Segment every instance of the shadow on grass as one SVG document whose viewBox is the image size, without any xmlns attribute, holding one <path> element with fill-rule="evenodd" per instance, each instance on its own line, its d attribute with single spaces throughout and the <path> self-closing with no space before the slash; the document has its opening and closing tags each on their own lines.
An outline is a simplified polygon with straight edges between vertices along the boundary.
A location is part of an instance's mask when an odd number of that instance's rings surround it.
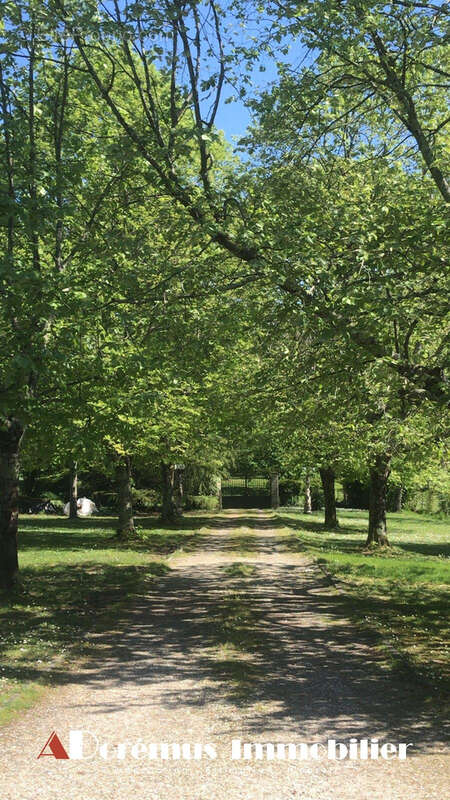
<svg viewBox="0 0 450 800">
<path fill-rule="evenodd" d="M 30 515 L 20 515 L 20 530 L 37 529 L 44 531 L 51 531 L 52 529 L 69 530 L 74 532 L 86 529 L 90 530 L 115 528 L 117 523 L 115 517 L 101 517 L 97 516 L 93 517 L 88 517 L 72 520 L 64 516 Z"/>
<path fill-rule="evenodd" d="M 18 681 L 31 680 L 45 682 L 47 677 L 45 662 L 54 657 L 63 655 L 75 657 L 84 651 L 86 633 L 98 630 L 113 629 L 118 620 L 120 605 L 139 591 L 149 578 L 161 577 L 170 570 L 162 561 L 149 562 L 144 565 L 113 565 L 86 560 L 75 564 L 66 563 L 40 568 L 22 568 L 21 573 L 21 583 L 14 593 L 7 596 L 0 596 L 0 615 L 2 623 L 2 633 L 0 653 L 3 665 L 2 675 Z M 41 660 L 43 668 L 38 670 L 35 664 Z"/>
<path fill-rule="evenodd" d="M 119 625 L 114 616 L 104 616 L 103 632 L 99 638 L 100 651 L 93 651 L 81 670 L 72 673 L 56 665 L 51 678 L 57 683 L 88 686 L 84 709 L 94 714 L 108 714 L 147 703 L 149 714 L 154 712 L 155 697 L 145 689 L 161 684 L 161 706 L 187 715 L 192 707 L 209 707 L 216 714 L 218 700 L 235 707 L 246 704 L 245 731 L 247 735 L 297 729 L 305 737 L 380 735 L 391 740 L 410 741 L 412 730 L 418 751 L 442 740 L 441 724 L 434 710 L 427 705 L 429 688 L 400 661 L 398 676 L 381 668 L 380 659 L 372 647 L 380 638 L 375 634 L 361 631 L 347 619 L 352 612 L 361 619 L 374 613 L 387 616 L 407 613 L 417 600 L 412 590 L 396 597 L 352 599 L 336 593 L 316 571 L 300 572 L 296 566 L 263 564 L 249 577 L 231 576 L 231 584 L 225 585 L 223 568 L 177 568 L 136 599 L 131 612 Z M 102 588 L 115 589 L 120 575 L 114 568 L 105 570 L 102 577 L 87 577 L 79 590 L 76 583 L 83 577 L 77 569 L 71 578 L 59 573 L 50 600 L 50 622 L 58 624 L 66 641 L 83 635 L 84 617 L 102 606 Z M 23 654 L 16 664 L 7 663 L 4 675 L 38 681 L 43 672 Z M 438 601 L 424 597 L 427 625 L 437 625 L 441 610 Z M 230 735 L 230 719 L 217 717 L 217 732 Z M 25 609 L 20 622 L 29 631 L 32 620 Z M 50 571 L 42 576 L 41 595 L 54 573 Z M 108 688 L 125 688 L 113 703 Z M 132 584 L 137 573 L 128 569 L 127 582 Z M 73 593 L 79 594 L 74 615 Z M 59 609 L 58 598 L 62 591 L 64 601 Z"/>
<path fill-rule="evenodd" d="M 449 517 L 441 518 L 435 515 L 431 516 L 425 515 L 423 516 L 419 513 L 409 516 L 403 511 L 398 515 L 394 512 L 390 512 L 392 515 L 392 522 L 401 523 L 407 522 L 417 524 L 419 522 L 425 526 L 429 524 L 436 526 L 443 526 L 448 528 L 449 524 Z"/>
<path fill-rule="evenodd" d="M 186 549 L 193 548 L 199 538 L 197 529 L 206 523 L 203 518 L 191 519 L 187 525 L 167 526 L 155 517 L 136 517 L 136 535 L 127 540 L 123 541 L 115 537 L 116 518 L 111 517 L 70 520 L 64 517 L 33 517 L 20 518 L 20 537 L 19 546 L 21 551 L 34 550 L 97 550 L 102 549 L 148 551 L 160 554 L 168 554 L 182 546 Z"/>
<path fill-rule="evenodd" d="M 290 527 L 293 531 L 304 532 L 313 535 L 308 539 L 306 535 L 301 538 L 308 544 L 320 549 L 335 549 L 344 553 L 359 552 L 364 549 L 367 536 L 367 528 L 360 526 L 345 526 L 341 524 L 339 528 L 332 532 L 324 528 L 324 524 L 313 519 L 309 520 L 300 519 L 283 515 L 282 522 L 286 527 Z M 410 541 L 404 541 L 405 531 L 401 532 L 402 538 L 396 534 L 398 533 L 395 529 L 388 531 L 390 543 L 398 550 L 402 550 L 408 553 L 415 553 L 427 556 L 450 556 L 450 542 L 432 542 L 414 541 L 414 536 L 424 536 L 415 531 L 409 531 Z M 378 554 L 375 549 L 372 554 Z M 407 519 L 402 517 L 402 522 Z M 413 520 L 417 523 L 417 517 Z"/>
<path fill-rule="evenodd" d="M 256 514 L 247 513 L 237 516 L 220 515 L 208 512 L 200 513 L 187 513 L 171 525 L 162 521 L 157 514 L 151 515 L 135 515 L 135 521 L 137 528 L 146 531 L 184 531 L 197 530 L 201 528 L 224 529 L 230 530 L 243 527 L 256 528 L 260 530 L 283 527 L 283 521 L 274 516 L 261 518 Z M 104 531 L 106 535 L 115 531 L 117 524 L 117 519 L 113 516 L 100 516 L 81 518 L 71 520 L 64 516 L 30 515 L 20 515 L 20 529 L 25 533 L 29 531 L 40 532 L 50 532 L 54 530 L 60 536 L 67 531 L 71 536 L 82 535 L 89 535 L 89 531 Z"/>
<path fill-rule="evenodd" d="M 427 556 L 438 556 L 450 557 L 450 543 L 437 543 L 409 542 L 395 541 L 395 534 L 393 534 L 392 539 L 396 547 L 404 551 L 408 552 L 421 554 Z"/>
<path fill-rule="evenodd" d="M 337 529 L 332 531 L 324 527 L 323 523 L 312 520 L 305 521 L 294 518 L 283 516 L 282 522 L 286 527 L 291 528 L 293 532 L 304 532 L 300 540 L 309 545 L 319 548 L 327 549 L 334 548 L 347 552 L 360 552 L 365 546 L 367 535 L 367 531 L 361 527 L 347 527 L 341 526 Z"/>
<path fill-rule="evenodd" d="M 384 734 L 389 740 L 409 741 L 412 730 L 417 747 L 433 746 L 442 739 L 441 721 L 428 703 L 431 691 L 414 665 L 399 657 L 395 674 L 381 667 L 379 654 L 370 646 L 381 641 L 375 633 L 361 631 L 354 622 L 375 617 L 386 620 L 386 626 L 400 617 L 404 626 L 421 624 L 438 639 L 443 612 L 443 593 L 402 585 L 378 595 L 370 586 L 364 596 L 347 596 L 336 592 L 316 568 L 293 565 L 258 564 L 253 575 L 227 574 L 222 568 L 180 567 L 164 576 L 165 567 L 159 563 L 142 566 L 120 566 L 89 561 L 79 564 L 24 571 L 28 589 L 9 610 L 7 647 L 28 639 L 29 652 L 18 649 L 14 660 L 9 653 L 3 676 L 33 681 L 48 680 L 48 672 L 37 662 L 56 647 L 71 653 L 87 652 L 89 659 L 77 673 L 56 663 L 50 672 L 53 683 L 88 686 L 84 708 L 97 715 L 148 703 L 149 714 L 155 701 L 145 689 L 161 682 L 161 703 L 182 715 L 199 704 L 216 713 L 218 697 L 233 706 L 247 703 L 246 732 L 257 735 L 263 732 L 295 729 L 313 737 Z M 199 517 L 188 517 L 189 525 L 212 527 L 207 549 L 234 550 L 244 541 L 270 553 L 284 544 L 286 519 L 248 515 L 236 517 Z M 86 630 L 92 630 L 93 620 L 101 633 L 98 640 L 101 650 L 85 651 L 83 644 Z M 137 595 L 132 611 L 120 620 L 117 603 L 131 594 Z M 239 535 L 242 527 L 266 531 L 266 536 Z M 146 575 L 161 575 L 160 583 L 143 588 Z M 112 704 L 108 687 L 126 688 Z M 229 735 L 231 721 L 218 718 L 216 723 Z M 256 701 L 268 705 L 270 712 L 260 712 L 251 705 Z M 354 528 L 339 531 L 354 538 L 362 534 Z M 238 692 L 233 696 L 222 681 L 232 682 Z M 299 520 L 291 520 L 293 529 L 299 529 Z M 158 535 L 151 528 L 146 535 Z"/>
<path fill-rule="evenodd" d="M 50 666 L 52 683 L 88 686 L 86 709 L 97 715 L 148 703 L 150 714 L 154 700 L 144 689 L 163 683 L 162 703 L 181 715 L 200 704 L 215 712 L 219 698 L 233 705 L 247 703 L 246 732 L 255 733 L 295 729 L 317 737 L 385 734 L 386 738 L 408 741 L 412 730 L 417 746 L 431 747 L 442 739 L 441 722 L 428 701 L 433 691 L 440 700 L 442 683 L 432 690 L 412 663 L 399 656 L 394 674 L 383 668 L 372 645 L 382 640 L 374 633 L 360 631 L 355 621 L 376 619 L 405 626 L 422 626 L 426 637 L 439 639 L 444 611 L 444 592 L 402 584 L 377 594 L 372 586 L 361 596 L 338 594 L 315 568 L 290 565 L 259 564 L 251 575 L 239 574 L 242 569 L 180 567 L 165 575 L 167 568 L 158 561 L 144 566 L 120 566 L 89 561 L 24 570 L 25 588 L 7 610 L 4 647 L 9 649 L 3 675 L 15 680 L 49 681 L 48 659 L 56 652 L 87 655 L 90 659 L 76 672 L 57 662 Z M 209 526 L 208 550 L 235 551 L 244 544 L 272 554 L 286 539 L 298 547 L 296 537 L 283 535 L 288 520 L 247 514 L 236 517 L 187 516 L 187 531 Z M 148 537 L 184 536 L 180 529 L 163 528 L 154 517 L 149 527 L 140 519 Z M 100 650 L 85 649 L 86 631 L 98 629 Z M 49 526 L 47 544 L 42 536 L 42 546 L 48 549 L 59 536 L 73 536 L 70 528 L 61 535 Z M 119 617 L 119 604 L 133 595 L 136 599 L 126 617 Z M 100 534 L 96 518 L 81 535 L 91 537 Z M 359 540 L 361 530 L 341 528 L 340 535 Z M 113 705 L 108 687 L 127 688 Z M 260 537 L 238 532 L 245 527 L 267 533 Z M 256 701 L 269 706 L 270 712 L 259 712 L 251 705 Z M 145 585 L 145 578 L 162 577 L 158 585 Z M 218 719 L 228 735 L 231 721 Z M 292 528 L 300 530 L 299 520 L 290 519 Z M 223 686 L 224 681 L 233 683 L 236 693 Z M 210 690 L 204 688 L 202 680 L 211 684 Z M 303 530 L 311 532 L 308 519 Z"/>
<path fill-rule="evenodd" d="M 88 517 L 71 520 L 64 516 L 30 515 L 20 515 L 20 530 L 38 529 L 42 531 L 51 531 L 55 529 L 59 530 L 70 531 L 74 533 L 89 530 L 115 530 L 117 526 L 117 516 L 98 516 Z M 206 513 L 202 515 L 185 515 L 177 523 L 169 524 L 161 520 L 158 515 L 142 515 L 136 514 L 134 518 L 137 527 L 152 530 L 156 529 L 179 530 L 197 529 L 217 522 L 217 516 Z"/>
</svg>

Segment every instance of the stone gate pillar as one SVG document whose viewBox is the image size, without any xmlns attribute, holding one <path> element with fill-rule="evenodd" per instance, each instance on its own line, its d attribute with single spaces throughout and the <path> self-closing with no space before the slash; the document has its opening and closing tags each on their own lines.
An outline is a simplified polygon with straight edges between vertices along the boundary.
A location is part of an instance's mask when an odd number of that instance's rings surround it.
<svg viewBox="0 0 450 800">
<path fill-rule="evenodd" d="M 270 476 L 271 508 L 276 509 L 280 506 L 279 485 L 279 477 L 278 473 L 275 473 Z"/>
</svg>

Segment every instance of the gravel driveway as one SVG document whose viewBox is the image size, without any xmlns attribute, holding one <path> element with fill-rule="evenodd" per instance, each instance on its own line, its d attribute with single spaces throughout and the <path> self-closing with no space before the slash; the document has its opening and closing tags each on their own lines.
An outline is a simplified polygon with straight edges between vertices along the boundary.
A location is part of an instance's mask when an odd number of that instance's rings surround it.
<svg viewBox="0 0 450 800">
<path fill-rule="evenodd" d="M 142 595 L 113 631 L 96 637 L 95 657 L 67 674 L 64 685 L 51 690 L 41 703 L 0 732 L 0 800 L 216 800 L 427 800 L 444 800 L 449 767 L 439 723 L 408 682 L 393 678 L 380 660 L 370 636 L 357 632 L 343 614 L 341 595 L 311 561 L 297 549 L 293 535 L 278 527 L 270 512 L 229 512 L 219 515 L 201 549 L 171 559 L 172 571 Z M 322 753 L 318 759 L 267 759 L 231 760 L 231 740 L 262 743 L 327 743 L 331 738 L 348 744 L 350 738 L 412 743 L 407 760 L 328 760 Z M 36 758 L 53 730 L 68 750 L 70 730 L 90 731 L 107 750 L 108 759 L 96 752 L 91 760 Z M 204 750 L 200 759 L 173 758 L 161 759 L 161 750 L 149 744 L 189 744 L 193 756 L 195 743 L 215 749 L 216 759 Z"/>
</svg>

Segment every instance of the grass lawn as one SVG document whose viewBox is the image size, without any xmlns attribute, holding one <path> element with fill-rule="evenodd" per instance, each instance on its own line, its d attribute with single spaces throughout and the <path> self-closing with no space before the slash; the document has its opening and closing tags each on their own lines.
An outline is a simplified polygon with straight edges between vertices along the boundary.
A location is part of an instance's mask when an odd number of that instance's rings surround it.
<svg viewBox="0 0 450 800">
<path fill-rule="evenodd" d="M 31 705 L 49 685 L 63 679 L 68 660 L 82 656 L 89 651 L 85 636 L 87 632 L 112 626 L 124 605 L 143 588 L 146 582 L 164 574 L 169 568 L 166 555 L 182 548 L 189 549 L 201 534 L 200 530 L 206 521 L 206 515 L 197 512 L 187 515 L 180 529 L 162 528 L 155 518 L 137 518 L 138 537 L 126 546 L 114 539 L 116 520 L 110 517 L 98 517 L 72 522 L 63 517 L 25 516 L 20 520 L 19 553 L 21 586 L 12 598 L 0 598 L 0 724 L 4 724 L 18 711 Z"/>
<path fill-rule="evenodd" d="M 449 686 L 449 651 L 448 622 L 450 570 L 448 559 L 450 552 L 450 519 L 441 519 L 406 511 L 388 515 L 388 531 L 391 548 L 384 548 L 375 554 L 364 549 L 367 526 L 367 511 L 339 510 L 340 530 L 336 532 L 323 531 L 321 514 L 305 515 L 298 510 L 283 509 L 279 515 L 285 524 L 295 531 L 302 545 L 334 576 L 341 582 L 348 598 L 348 613 L 356 621 L 377 629 L 382 635 L 386 652 L 397 667 L 413 672 L 440 696 Z"/>
</svg>

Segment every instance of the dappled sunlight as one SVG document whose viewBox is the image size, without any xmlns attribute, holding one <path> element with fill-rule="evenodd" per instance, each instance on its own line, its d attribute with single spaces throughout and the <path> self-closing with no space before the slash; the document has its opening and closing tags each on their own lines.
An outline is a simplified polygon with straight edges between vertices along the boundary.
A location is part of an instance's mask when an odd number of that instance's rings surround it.
<svg viewBox="0 0 450 800">
<path fill-rule="evenodd" d="M 365 547 L 367 532 L 368 513 L 360 510 L 355 511 L 338 509 L 339 529 L 331 532 L 324 529 L 322 515 L 316 512 L 311 515 L 305 515 L 294 509 L 283 508 L 277 513 L 284 525 L 301 532 L 301 540 L 306 542 L 317 548 L 331 548 L 335 546 L 341 551 L 358 551 Z M 433 556 L 439 555 L 450 556 L 450 546 L 448 537 L 449 527 L 448 520 L 441 520 L 431 516 L 401 512 L 388 514 L 388 531 L 391 545 L 404 551 Z"/>
<path fill-rule="evenodd" d="M 200 537 L 197 548 L 172 560 L 170 572 L 162 562 L 147 563 L 148 576 L 159 577 L 157 582 L 140 582 L 134 606 L 122 617 L 106 616 L 104 625 L 89 637 L 82 650 L 84 658 L 77 673 L 68 670 L 64 663 L 51 665 L 52 682 L 86 687 L 85 704 L 77 708 L 80 713 L 106 715 L 137 706 L 155 710 L 201 708 L 221 702 L 231 712 L 218 721 L 221 737 L 233 734 L 233 708 L 241 710 L 240 733 L 275 735 L 299 730 L 304 737 L 375 734 L 401 740 L 413 732 L 422 749 L 440 742 L 439 721 L 427 705 L 425 695 L 414 680 L 388 671 L 377 647 L 376 633 L 363 632 L 349 621 L 349 599 L 334 588 L 320 570 L 299 551 L 299 542 L 282 518 L 270 514 L 226 512 L 213 518 L 209 535 Z M 71 568 L 59 567 L 42 574 L 42 581 L 53 580 L 60 608 L 49 607 L 40 617 L 23 608 L 16 619 L 20 630 L 37 624 L 45 643 L 45 629 L 56 621 L 64 632 L 63 618 L 77 612 L 79 619 L 113 603 L 128 568 L 130 586 L 136 579 L 136 567 L 112 566 L 101 568 L 92 561 Z M 30 681 L 40 681 L 46 673 L 28 659 L 25 652 L 3 671 L 6 678 L 25 677 Z M 383 599 L 370 597 L 358 607 L 361 616 L 374 612 Z M 72 622 L 61 641 L 63 650 L 76 633 Z M 82 590 L 75 602 L 72 596 L 74 582 L 81 580 Z"/>
<path fill-rule="evenodd" d="M 439 736 L 439 727 L 433 715 L 422 706 L 415 686 L 399 681 L 384 671 L 371 646 L 376 642 L 358 634 L 345 618 L 345 603 L 318 573 L 294 574 L 289 567 L 265 565 L 227 602 L 221 571 L 179 568 L 162 582 L 149 596 L 141 598 L 121 629 L 119 637 L 102 634 L 102 661 L 96 658 L 77 675 L 62 673 L 56 678 L 63 682 L 88 683 L 91 688 L 91 712 L 109 713 L 112 708 L 103 706 L 102 695 L 108 687 L 126 691 L 128 684 L 140 686 L 139 704 L 148 703 L 150 709 L 157 702 L 175 708 L 180 715 L 188 705 L 215 703 L 219 697 L 226 703 L 245 702 L 247 732 L 292 730 L 292 726 L 319 737 L 326 732 L 350 735 L 368 731 L 401 737 L 415 731 L 416 740 L 435 742 Z M 267 715 L 252 711 L 252 705 L 262 701 L 273 703 L 278 710 Z M 187 688 L 194 677 L 196 683 L 204 684 L 200 694 Z M 230 731 L 226 720 L 223 735 Z"/>
</svg>

